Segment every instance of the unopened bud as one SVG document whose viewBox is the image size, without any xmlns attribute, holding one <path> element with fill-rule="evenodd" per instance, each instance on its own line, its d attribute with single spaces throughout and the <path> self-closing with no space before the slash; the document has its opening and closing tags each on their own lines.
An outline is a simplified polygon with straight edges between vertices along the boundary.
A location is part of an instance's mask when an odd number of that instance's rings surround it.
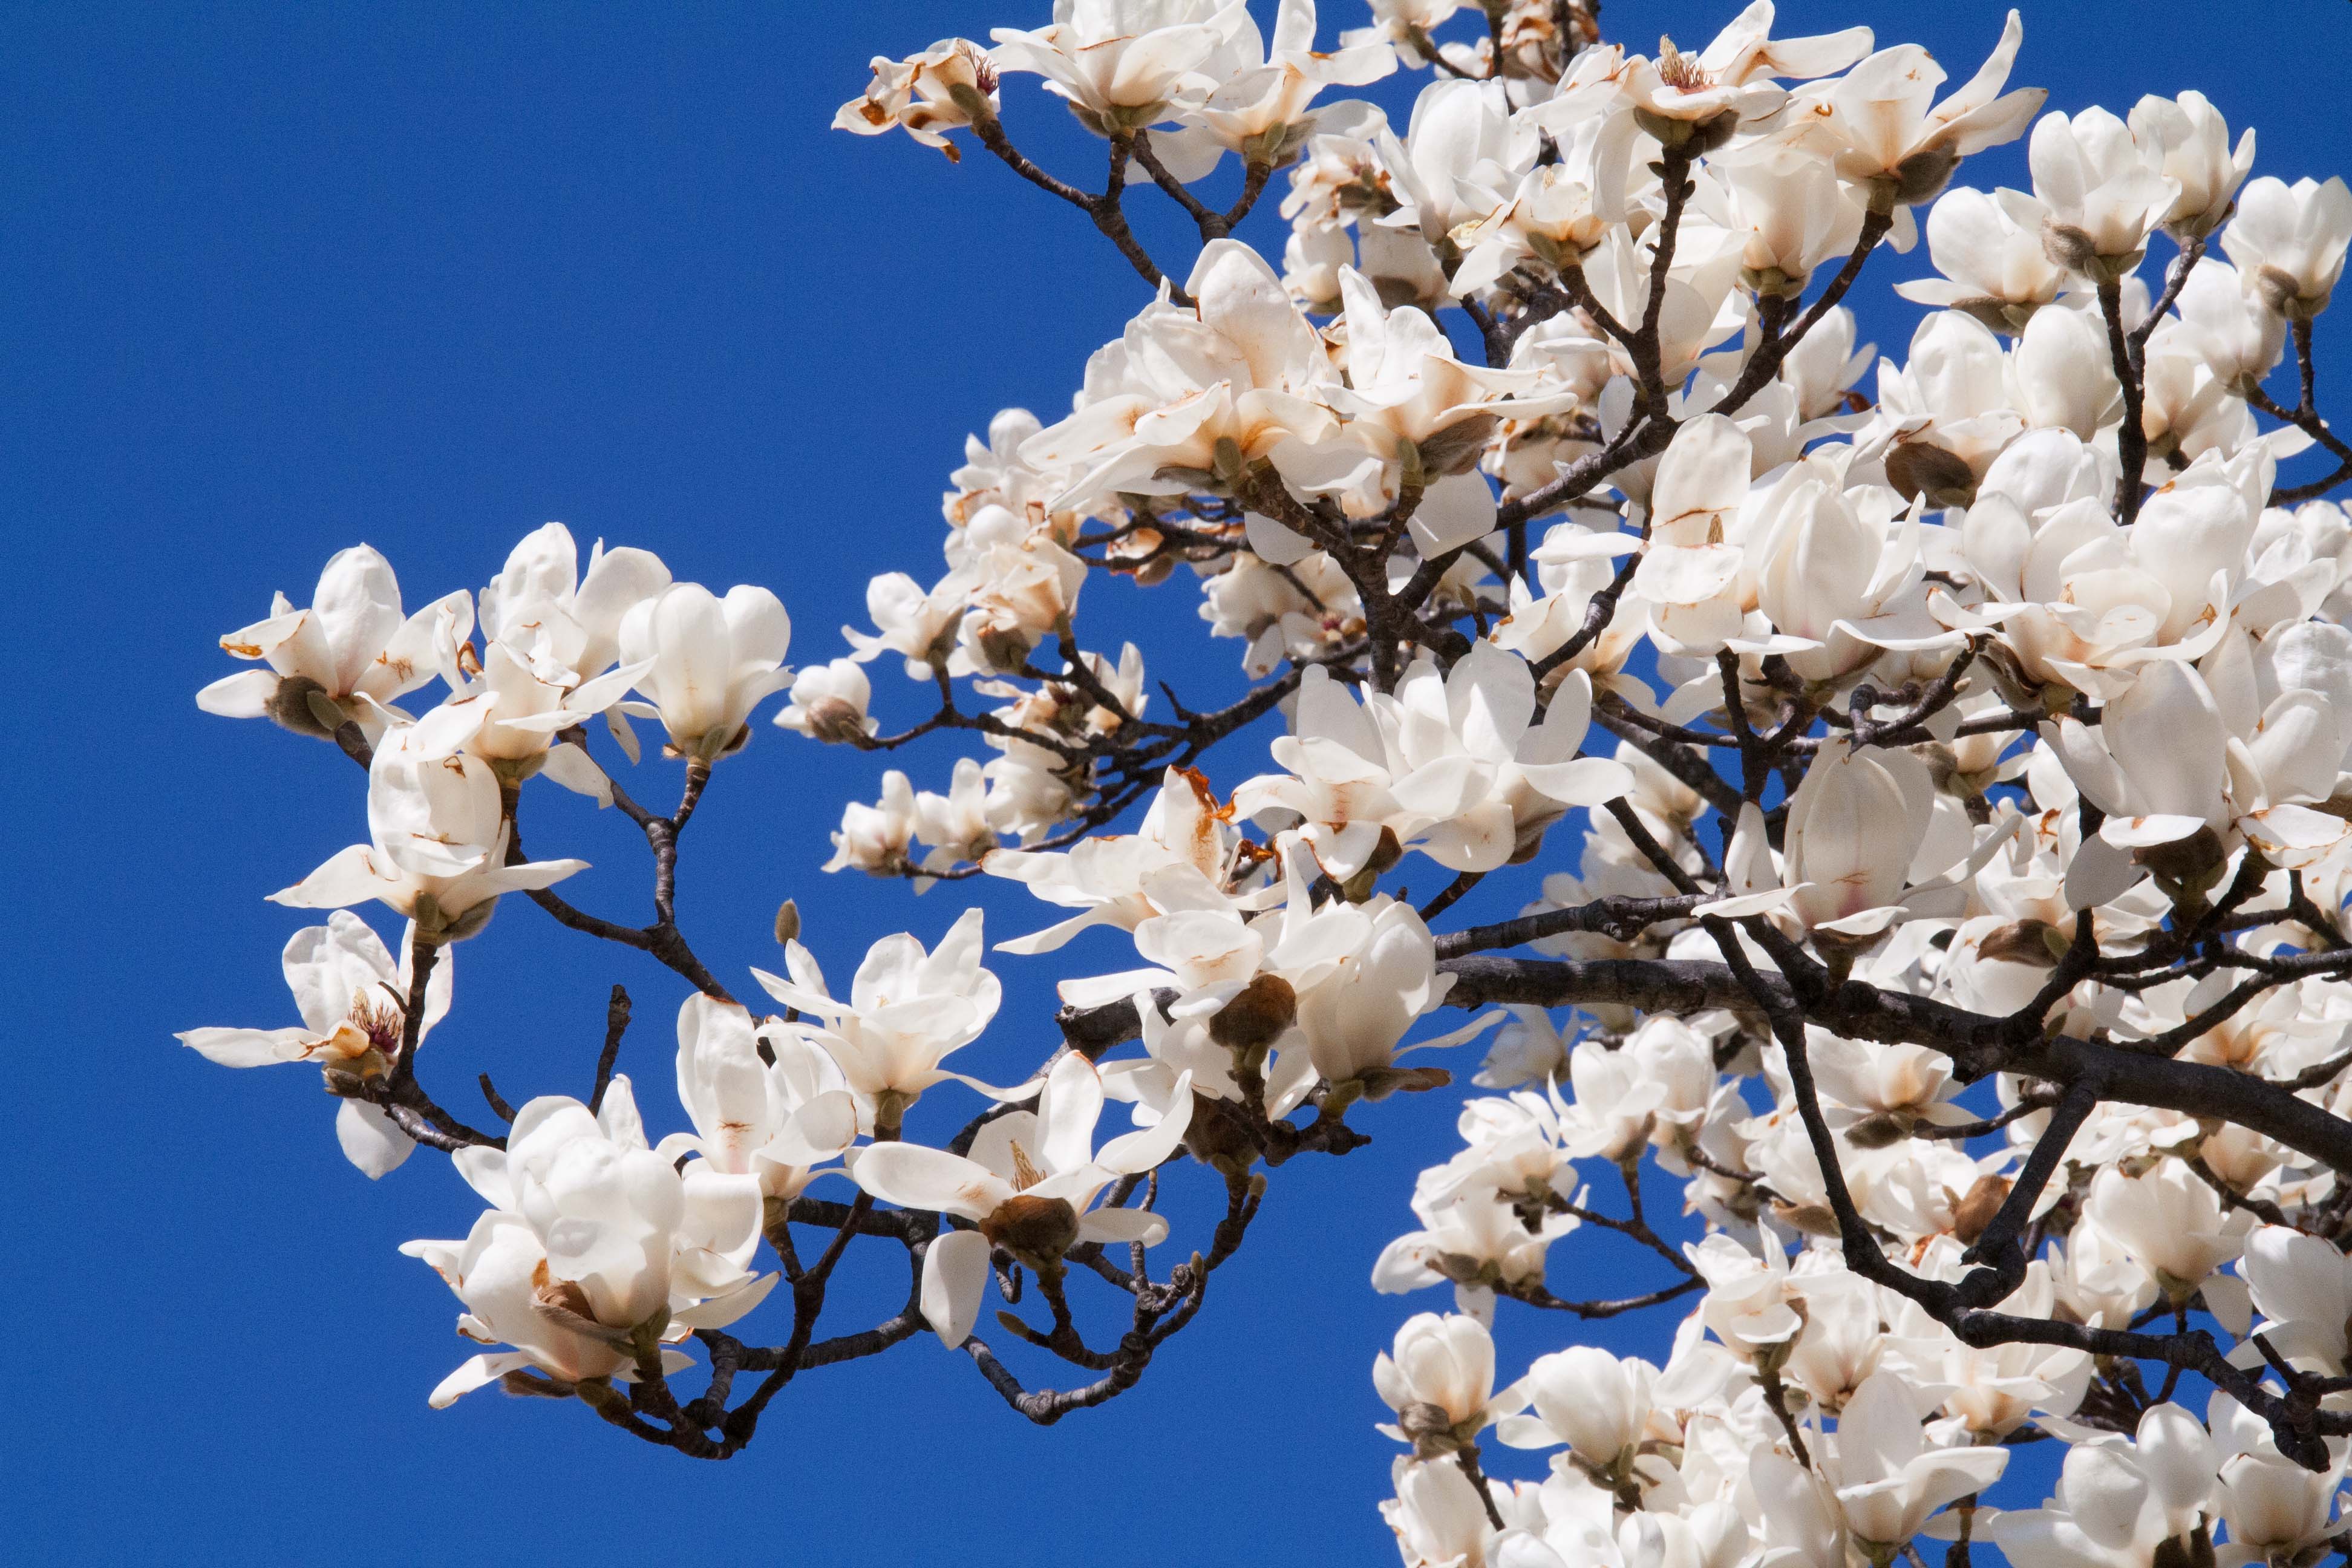
<svg viewBox="0 0 2352 1568">
<path fill-rule="evenodd" d="M 801 917 L 795 900 L 788 898 L 778 907 L 773 928 L 775 940 L 780 946 L 798 940 L 802 930 Z"/>
</svg>

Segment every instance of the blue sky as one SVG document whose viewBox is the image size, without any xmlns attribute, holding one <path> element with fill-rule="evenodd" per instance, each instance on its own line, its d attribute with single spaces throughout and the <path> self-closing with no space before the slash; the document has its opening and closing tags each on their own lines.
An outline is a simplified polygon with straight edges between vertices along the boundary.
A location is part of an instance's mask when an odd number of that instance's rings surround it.
<svg viewBox="0 0 2352 1568">
<path fill-rule="evenodd" d="M 1388 1458 L 1367 1369 L 1402 1318 L 1444 1301 L 1374 1296 L 1366 1277 L 1422 1166 L 1450 1152 L 1453 1095 L 1376 1107 L 1372 1150 L 1279 1171 L 1264 1218 L 1202 1314 L 1129 1397 L 1044 1431 L 1013 1418 L 964 1363 L 927 1338 L 878 1361 L 807 1374 L 741 1458 L 713 1468 L 629 1442 L 578 1407 L 478 1394 L 435 1414 L 424 1395 L 469 1348 L 449 1331 L 456 1302 L 399 1242 L 463 1233 L 478 1205 L 432 1154 L 371 1185 L 337 1154 L 329 1105 L 305 1070 L 232 1075 L 180 1048 L 174 1029 L 291 1022 L 277 952 L 304 917 L 259 901 L 363 832 L 358 775 L 323 745 L 196 712 L 194 689 L 231 668 L 214 644 L 285 590 L 300 604 L 331 551 L 364 540 L 392 557 L 411 605 L 487 580 L 514 540 L 544 521 L 660 552 L 682 578 L 770 584 L 796 616 L 795 663 L 833 658 L 875 572 L 938 573 L 939 496 L 966 434 L 1006 404 L 1058 413 L 1087 354 L 1142 301 L 1138 283 L 1084 224 L 992 163 L 825 130 L 875 55 L 1045 17 L 1045 2 L 826 4 L 761 6 L 13 6 L 0 22 L 0 298 L 5 588 L 34 705 L 6 740 L 8 1006 L 0 1233 L 17 1287 L 16 1413 L 0 1430 L 1 1503 L 19 1561 L 400 1562 L 450 1545 L 520 1563 L 604 1563 L 668 1551 L 820 1563 L 1378 1561 Z M 819 957 L 844 976 L 872 938 L 905 927 L 930 940 L 976 895 L 998 937 L 1045 923 L 1044 910 L 995 888 L 930 893 L 817 873 L 842 799 L 872 796 L 882 763 L 761 725 L 750 752 L 725 763 L 688 838 L 680 919 L 722 975 L 772 961 L 771 911 L 796 894 Z M 2324 175 L 2352 167 L 2346 118 L 2305 62 L 2352 58 L 2352 13 L 2338 0 L 2263 6 L 2264 37 L 2120 2 L 2032 7 L 2016 82 L 2050 85 L 2055 108 L 2200 88 L 2263 138 L 2258 173 Z M 624 1057 L 658 1132 L 684 1125 L 668 1085 L 678 984 L 639 956 L 568 935 L 520 902 L 457 954 L 457 1005 L 423 1068 L 453 1105 L 486 1067 L 508 1095 L 585 1091 L 609 984 L 630 985 L 640 1017 Z M 1098 645 L 1128 635 L 1196 703 L 1233 688 L 1237 645 L 1203 648 L 1188 586 L 1143 595 L 1095 584 L 1080 617 Z M 579 901 L 626 913 L 646 901 L 644 854 L 624 824 L 566 798 L 542 801 L 532 849 L 589 858 Z M 1993 42 L 2000 6 L 1788 5 L 1785 32 L 1873 22 L 1885 43 L 1916 37 L 1963 78 Z M 1004 959 L 1007 1005 L 971 1070 L 1017 1076 L 1049 1047 L 1053 960 Z M 1025 78 L 1006 104 L 1017 142 L 1085 184 L 1099 153 Z M 1611 36 L 1700 45 L 1735 7 L 1615 3 Z M 1915 316 L 1884 293 L 1925 260 L 1883 257 L 1866 285 L 1869 335 L 1898 346 Z M 886 1258 L 836 1291 L 844 1328 L 887 1314 L 902 1284 Z M 1611 1293 L 1627 1260 L 1601 1246 L 1556 1253 L 1562 1292 Z M 1506 1321 L 1507 1364 L 1562 1342 L 1559 1324 Z M 1161 255 L 1190 257 L 1162 203 L 1139 202 Z M 2024 183 L 2014 149 L 1969 167 L 1971 184 Z M 1658 1355 L 1668 1325 L 1656 1318 L 1601 1337 Z M 1077 973 L 1131 963 L 1108 938 L 1069 951 Z M 908 759 L 919 784 L 944 781 L 951 751 Z M 1515 906 L 1517 888 L 1483 889 L 1468 917 Z M 674 792 L 673 765 L 648 763 L 646 795 Z M 1263 757 L 1244 749 L 1216 770 L 1228 786 Z M 1361 16 L 1336 0 L 1324 36 Z"/>
</svg>

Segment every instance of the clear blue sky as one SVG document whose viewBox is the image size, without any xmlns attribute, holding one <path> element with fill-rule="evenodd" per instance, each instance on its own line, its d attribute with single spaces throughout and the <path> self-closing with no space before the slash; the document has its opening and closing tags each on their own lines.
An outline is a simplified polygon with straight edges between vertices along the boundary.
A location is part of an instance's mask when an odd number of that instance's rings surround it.
<svg viewBox="0 0 2352 1568">
<path fill-rule="evenodd" d="M 477 1394 L 436 1414 L 424 1396 L 462 1354 L 450 1296 L 398 1243 L 463 1233 L 478 1204 L 433 1154 L 372 1186 L 337 1154 L 330 1105 L 304 1069 L 232 1075 L 179 1047 L 174 1029 L 291 1022 L 277 952 L 305 917 L 260 901 L 362 833 L 357 773 L 321 744 L 197 713 L 191 694 L 230 667 L 214 640 L 309 587 L 333 549 L 365 540 L 393 558 L 410 604 L 487 580 L 516 537 L 546 520 L 661 553 L 682 578 L 771 584 L 796 616 L 795 663 L 832 658 L 874 572 L 938 573 L 939 495 L 966 433 L 1011 403 L 1058 413 L 1087 354 L 1141 303 L 1139 285 L 1085 225 L 989 161 L 827 132 L 872 56 L 1046 17 L 1045 0 L 754 5 L 13 6 L 0 22 L 1 529 L 25 710 L 6 739 L 6 1040 L 0 1047 L 0 1239 L 16 1288 L 13 1412 L 0 1426 L 0 1502 L 14 1561 L 404 1563 L 443 1549 L 572 1566 L 673 1555 L 802 1563 L 1382 1562 L 1391 1549 L 1373 1510 L 1391 1458 L 1367 1369 L 1402 1316 L 1443 1300 L 1375 1297 L 1366 1277 L 1422 1166 L 1450 1152 L 1453 1095 L 1377 1107 L 1370 1151 L 1280 1171 L 1257 1235 L 1136 1394 L 1049 1430 L 1031 1429 L 935 1341 L 803 1377 L 741 1458 L 713 1468 L 627 1441 L 579 1407 Z M 2199 87 L 2262 135 L 2261 174 L 2352 171 L 2334 67 L 2352 57 L 2352 11 L 2340 0 L 2279 0 L 2247 19 L 2110 1 L 2032 6 L 2018 75 L 2068 109 Z M 836 974 L 887 930 L 937 935 L 966 896 L 818 875 L 841 799 L 872 795 L 881 764 L 768 729 L 724 766 L 688 839 L 680 915 L 722 974 L 770 961 L 769 914 L 791 892 Z M 453 1105 L 484 1067 L 509 1095 L 584 1091 L 610 983 L 631 985 L 641 1018 L 625 1056 L 658 1131 L 684 1125 L 668 1086 L 677 982 L 637 956 L 567 935 L 520 902 L 457 954 L 457 1005 L 424 1066 Z M 1202 654 L 1189 587 L 1125 595 L 1092 585 L 1082 621 L 1101 642 L 1124 630 L 1189 698 L 1233 682 L 1236 644 Z M 1789 5 L 1788 32 L 1871 22 L 1885 43 L 1916 37 L 1964 78 L 1994 40 L 2001 7 Z M 581 901 L 622 912 L 645 901 L 643 847 L 568 797 L 543 804 L 533 850 L 586 856 Z M 1008 1005 L 971 1068 L 1017 1075 L 1048 1047 L 1052 960 L 1001 960 Z M 1017 141 L 1085 182 L 1097 152 L 1022 78 L 1006 106 Z M 1612 37 L 1701 45 L 1735 7 L 1614 3 Z M 1915 318 L 1884 293 L 1925 260 L 1885 257 L 1874 270 L 1872 335 L 1899 345 Z M 1562 1292 L 1609 1291 L 1622 1256 L 1574 1245 L 1556 1254 Z M 838 1291 L 845 1326 L 894 1306 L 898 1281 L 881 1273 Z M 983 889 L 995 936 L 1045 923 L 1036 906 Z M 1507 1319 L 1507 1363 L 1553 1346 L 1560 1325 Z M 1971 183 L 2024 183 L 2015 150 L 1970 167 Z M 1070 951 L 1073 965 L 1131 963 L 1108 939 Z M 1605 1336 L 1661 1354 L 1666 1321 Z M 1330 0 L 1324 34 L 1362 19 L 1354 0 Z M 1154 247 L 1189 255 L 1149 199 Z M 910 761 L 920 781 L 945 779 L 944 749 Z"/>
</svg>

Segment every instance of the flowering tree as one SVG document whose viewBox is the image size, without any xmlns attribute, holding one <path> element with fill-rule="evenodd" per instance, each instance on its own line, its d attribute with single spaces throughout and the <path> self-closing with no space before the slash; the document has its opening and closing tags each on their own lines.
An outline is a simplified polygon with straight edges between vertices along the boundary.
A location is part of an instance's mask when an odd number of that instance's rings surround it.
<svg viewBox="0 0 2352 1568">
<path fill-rule="evenodd" d="M 1038 1424 L 1127 1394 L 1196 1314 L 1292 1158 L 1355 1155 L 1385 1101 L 1448 1082 L 1423 1050 L 1488 1037 L 1456 1157 L 1423 1173 L 1375 1288 L 1453 1290 L 1374 1363 L 1401 1449 L 1386 1512 L 1409 1564 L 1879 1565 L 1990 1542 L 2018 1564 L 2310 1563 L 2346 1545 L 2336 1497 L 2352 1451 L 2352 952 L 2341 920 L 2352 879 L 2352 521 L 2325 496 L 2352 478 L 2352 451 L 2318 413 L 2312 341 L 2352 241 L 2347 185 L 2250 177 L 2254 152 L 2198 93 L 2066 114 L 2007 86 L 2020 21 L 1956 90 L 1924 50 L 1851 31 L 1778 40 L 1760 0 L 1698 52 L 1628 53 L 1575 0 L 1390 0 L 1320 53 L 1313 0 L 1283 0 L 1270 35 L 1219 0 L 1056 0 L 1052 24 L 882 60 L 837 125 L 986 153 L 1097 228 L 1150 292 L 1057 422 L 1004 410 L 951 477 L 944 576 L 877 575 L 847 655 L 793 673 L 775 595 L 677 582 L 654 555 L 538 530 L 488 584 L 406 613 L 390 564 L 363 544 L 331 558 L 312 596 L 221 639 L 255 668 L 205 688 L 199 705 L 326 742 L 364 770 L 368 837 L 271 898 L 330 914 L 284 951 L 299 1026 L 183 1035 L 224 1065 L 316 1064 L 352 1163 L 381 1177 L 429 1144 L 488 1205 L 465 1238 L 414 1242 L 487 1345 L 436 1388 L 577 1399 L 626 1434 L 702 1458 L 736 1454 L 796 1376 L 934 1334 Z M 683 845 L 699 799 L 780 692 L 779 727 L 868 752 L 965 741 L 939 793 L 886 771 L 877 805 L 848 804 L 828 868 L 932 884 L 1008 878 L 1056 911 L 994 951 L 1038 956 L 1095 925 L 1131 933 L 1139 967 L 1061 980 L 1060 1047 L 1021 1083 L 985 1085 L 949 1065 L 1000 1011 L 979 911 L 875 944 L 837 991 L 784 906 L 780 973 L 714 970 L 674 917 Z M 679 1131 L 654 1137 L 617 1060 L 632 1005 L 617 986 L 590 1090 L 461 1114 L 418 1071 L 426 1033 L 453 1014 L 452 954 L 509 896 L 676 972 Z M 1204 709 L 1079 629 L 1081 591 L 1101 573 L 1198 585 L 1210 637 L 1239 640 L 1247 694 Z M 631 925 L 563 896 L 581 861 L 525 852 L 525 802 L 558 785 L 627 816 L 650 851 L 652 920 Z M 1490 1327 L 1498 1310 L 1573 1322 L 1658 1310 L 1654 1362 L 1566 1342 L 1499 1387 Z M 1040 168 L 1003 118 L 1001 78 L 1034 74 L 1108 149 L 1099 190 Z M 1916 274 L 1923 210 L 1928 275 L 1895 286 L 1926 310 L 1903 356 L 1876 363 L 1844 303 L 1882 248 Z M 821 1327 L 835 1269 L 853 1246 L 905 1256 L 905 1307 L 880 1324 Z M 1223 1216 L 1168 1264 L 1161 1181 L 1221 1188 Z M 1129 226 L 1129 198 L 1171 200 L 1198 229 L 1195 255 L 1155 257 Z M 1955 184 L 1972 154 L 2030 134 L 2031 193 Z M 1654 1273 L 1595 1296 L 1570 1258 L 1611 1232 Z M 2011 1445 L 2066 1446 L 2053 1498 L 2003 1494 Z M 1486 878 L 1525 882 L 1517 919 L 1435 929 Z M 1336 90 L 1429 71 L 1403 124 Z M 929 711 L 886 732 L 870 674 L 898 668 Z M 1233 235 L 1281 178 L 1280 266 Z M 1686 1246 L 1647 1217 L 1664 1180 L 1681 1183 Z M 1503 1479 L 1498 1449 L 1542 1455 L 1545 1479 Z M 353 910 L 379 903 L 407 921 L 395 949 Z M 1265 759 L 1222 755 L 1279 721 Z"/>
</svg>

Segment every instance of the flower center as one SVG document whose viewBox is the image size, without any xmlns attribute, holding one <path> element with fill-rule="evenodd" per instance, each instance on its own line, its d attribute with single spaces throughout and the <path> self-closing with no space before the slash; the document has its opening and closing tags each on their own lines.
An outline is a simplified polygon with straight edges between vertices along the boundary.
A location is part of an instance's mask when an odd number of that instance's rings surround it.
<svg viewBox="0 0 2352 1568">
<path fill-rule="evenodd" d="M 1656 66 L 1660 78 L 1668 86 L 1681 91 L 1698 91 L 1715 85 L 1712 76 L 1699 65 L 1696 58 L 1680 52 L 1669 37 L 1661 37 Z"/>
</svg>

